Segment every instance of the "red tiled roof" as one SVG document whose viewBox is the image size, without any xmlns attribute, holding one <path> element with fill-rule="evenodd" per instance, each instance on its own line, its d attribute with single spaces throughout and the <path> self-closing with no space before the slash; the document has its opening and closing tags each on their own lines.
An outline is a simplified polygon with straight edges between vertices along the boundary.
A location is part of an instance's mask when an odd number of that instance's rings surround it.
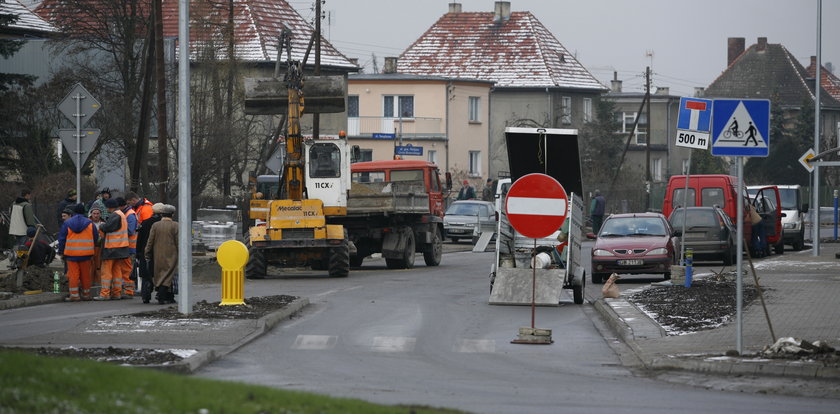
<svg viewBox="0 0 840 414">
<path fill-rule="evenodd" d="M 836 99 L 840 101 L 840 78 L 839 78 L 822 66 L 821 71 L 821 81 L 820 83 L 824 91 Z M 815 78 L 816 67 L 815 58 L 806 69 L 806 70 L 810 78 Z"/>
<path fill-rule="evenodd" d="M 278 39 L 284 24 L 292 33 L 292 59 L 303 60 L 313 29 L 285 0 L 233 0 L 235 45 L 235 54 L 238 59 L 253 62 L 271 62 L 276 60 Z M 225 36 L 228 18 L 228 2 L 220 0 L 190 0 L 190 29 L 191 55 L 194 60 L 203 46 L 210 46 L 220 60 L 227 57 L 227 43 Z M 350 69 L 357 67 L 348 58 L 336 49 L 327 40 L 322 39 L 321 50 L 321 65 Z M 178 0 L 163 0 L 164 37 L 178 37 Z M 80 0 L 45 0 L 35 11 L 48 20 L 53 20 L 61 7 L 71 7 Z M 314 46 L 307 62 L 308 66 L 314 64 Z M 141 7 L 148 8 L 149 0 L 140 0 Z M 72 13 L 76 19 L 85 19 L 78 13 Z"/>
<path fill-rule="evenodd" d="M 607 89 L 580 64 L 531 12 L 511 12 L 509 20 L 496 23 L 493 12 L 451 12 L 444 15 L 399 56 L 397 71 L 401 73 L 466 78 L 473 78 L 495 82 L 497 87 L 558 87 L 603 90 Z"/>
<path fill-rule="evenodd" d="M 18 19 L 15 23 L 11 24 L 3 29 L 17 32 L 25 32 L 29 33 L 38 32 L 47 34 L 57 32 L 57 30 L 49 23 L 31 11 L 25 6 L 17 0 L 3 0 L 0 3 L 0 14 L 9 14 L 16 15 Z"/>
</svg>

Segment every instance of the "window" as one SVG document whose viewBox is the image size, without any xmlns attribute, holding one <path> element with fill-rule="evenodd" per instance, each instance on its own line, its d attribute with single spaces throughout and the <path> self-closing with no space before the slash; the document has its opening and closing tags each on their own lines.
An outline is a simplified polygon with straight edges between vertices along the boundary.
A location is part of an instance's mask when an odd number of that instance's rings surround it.
<svg viewBox="0 0 840 414">
<path fill-rule="evenodd" d="M 571 106 L 571 97 L 563 96 L 561 99 L 561 122 L 564 124 L 571 124 L 571 113 L 572 115 Z"/>
<path fill-rule="evenodd" d="M 427 157 L 428 161 L 432 163 L 437 164 L 437 150 L 428 150 L 427 153 Z"/>
<path fill-rule="evenodd" d="M 414 118 L 414 103 L 413 96 L 407 96 L 385 95 L 383 98 L 383 116 L 387 118 Z"/>
<path fill-rule="evenodd" d="M 692 207 L 696 205 L 696 194 L 695 189 L 689 187 L 687 194 L 687 200 L 683 200 L 686 194 L 684 187 L 680 187 L 673 190 L 672 206 L 676 207 L 683 206 L 683 202 L 685 201 L 685 207 Z"/>
<path fill-rule="evenodd" d="M 433 170 L 430 178 L 431 182 L 430 183 L 430 187 L 432 192 L 436 192 L 440 191 L 439 174 L 437 169 Z"/>
<path fill-rule="evenodd" d="M 347 105 L 347 113 L 348 117 L 359 117 L 359 95 L 349 95 Z"/>
<path fill-rule="evenodd" d="M 390 182 L 415 181 L 424 181 L 424 175 L 423 170 L 392 170 L 390 173 Z"/>
<path fill-rule="evenodd" d="M 636 118 L 636 112 L 616 112 L 616 120 L 619 125 L 619 129 L 615 132 L 622 133 L 628 133 L 633 126 Z M 637 145 L 647 145 L 647 117 L 645 113 L 640 113 L 639 120 L 635 132 L 635 140 Z"/>
<path fill-rule="evenodd" d="M 468 113 L 469 111 L 469 122 L 481 122 L 480 115 L 480 97 L 470 96 L 468 104 L 469 104 Z"/>
<path fill-rule="evenodd" d="M 352 173 L 352 182 L 357 183 L 385 182 L 385 171 L 371 171 L 369 172 L 356 172 Z"/>
<path fill-rule="evenodd" d="M 592 120 L 592 99 L 590 98 L 584 98 L 583 101 L 583 114 L 584 122 L 591 122 Z"/>
<path fill-rule="evenodd" d="M 481 176 L 481 167 L 480 163 L 481 155 L 480 151 L 469 151 L 469 176 Z"/>
<path fill-rule="evenodd" d="M 373 150 L 371 149 L 360 149 L 360 155 L 359 162 L 363 162 L 372 161 L 372 156 Z"/>
<path fill-rule="evenodd" d="M 724 193 L 723 188 L 706 187 L 701 189 L 701 202 L 702 206 L 718 206 L 722 208 L 725 208 L 724 202 L 725 204 Z"/>
<path fill-rule="evenodd" d="M 309 151 L 309 175 L 313 178 L 331 178 L 340 177 L 340 172 L 341 158 L 340 151 L 337 145 L 329 143 L 319 143 L 312 146 Z"/>
<path fill-rule="evenodd" d="M 652 170 L 651 173 L 653 181 L 658 182 L 662 181 L 662 159 L 657 158 L 652 160 L 653 162 L 651 166 Z"/>
</svg>

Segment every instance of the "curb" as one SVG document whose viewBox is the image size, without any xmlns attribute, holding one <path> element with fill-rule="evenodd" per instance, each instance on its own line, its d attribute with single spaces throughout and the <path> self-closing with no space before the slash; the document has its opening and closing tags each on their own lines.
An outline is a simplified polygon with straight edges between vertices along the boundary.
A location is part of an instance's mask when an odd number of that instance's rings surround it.
<svg viewBox="0 0 840 414">
<path fill-rule="evenodd" d="M 165 365 L 153 365 L 141 366 L 145 368 L 151 368 L 174 373 L 191 374 L 210 363 L 220 359 L 229 354 L 236 351 L 269 331 L 281 322 L 298 312 L 311 303 L 307 297 L 302 297 L 297 299 L 284 308 L 266 315 L 257 320 L 255 330 L 250 334 L 244 337 L 236 343 L 222 350 L 216 350 L 200 351 L 196 354 L 173 364 Z"/>
<path fill-rule="evenodd" d="M 17 295 L 10 299 L 0 300 L 0 310 L 5 310 L 17 308 L 53 303 L 63 302 L 66 294 L 60 293 L 40 293 L 33 295 Z"/>
<path fill-rule="evenodd" d="M 698 355 L 692 355 L 692 358 L 676 355 L 662 356 L 650 356 L 643 352 L 637 343 L 631 326 L 615 312 L 609 304 L 603 299 L 598 299 L 593 304 L 606 323 L 614 332 L 633 352 L 642 364 L 644 368 L 654 370 L 681 370 L 702 373 L 788 377 L 830 379 L 840 379 L 840 368 L 827 367 L 817 362 L 798 361 L 774 362 L 769 362 L 765 359 L 756 360 L 733 358 L 725 358 L 717 354 L 707 356 L 721 359 L 713 361 L 705 359 L 697 359 Z M 653 320 L 643 313 L 639 312 L 641 317 Z"/>
</svg>

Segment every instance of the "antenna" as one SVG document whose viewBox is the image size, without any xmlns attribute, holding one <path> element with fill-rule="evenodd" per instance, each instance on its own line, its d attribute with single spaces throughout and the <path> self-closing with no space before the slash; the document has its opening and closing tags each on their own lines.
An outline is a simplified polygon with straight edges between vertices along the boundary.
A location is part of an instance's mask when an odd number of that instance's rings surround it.
<svg viewBox="0 0 840 414">
<path fill-rule="evenodd" d="M 374 75 L 379 73 L 379 71 L 376 54 L 372 52 L 371 54 L 371 58 L 373 70 Z"/>
</svg>

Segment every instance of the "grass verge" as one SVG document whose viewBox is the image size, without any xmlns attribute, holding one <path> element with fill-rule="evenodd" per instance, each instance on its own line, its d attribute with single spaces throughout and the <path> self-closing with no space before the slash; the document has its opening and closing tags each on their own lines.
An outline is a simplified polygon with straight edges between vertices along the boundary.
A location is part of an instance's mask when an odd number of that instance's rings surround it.
<svg viewBox="0 0 840 414">
<path fill-rule="evenodd" d="M 324 413 L 457 413 L 460 411 L 414 406 L 385 406 L 352 399 L 328 397 L 309 393 L 281 390 L 260 386 L 175 375 L 142 368 L 127 367 L 76 359 L 45 357 L 18 351 L 0 351 L 0 364 L 3 368 L 0 377 L 0 413 L 133 413 L 137 414 L 166 413 L 224 414 L 239 413 L 257 414 Z"/>
</svg>

